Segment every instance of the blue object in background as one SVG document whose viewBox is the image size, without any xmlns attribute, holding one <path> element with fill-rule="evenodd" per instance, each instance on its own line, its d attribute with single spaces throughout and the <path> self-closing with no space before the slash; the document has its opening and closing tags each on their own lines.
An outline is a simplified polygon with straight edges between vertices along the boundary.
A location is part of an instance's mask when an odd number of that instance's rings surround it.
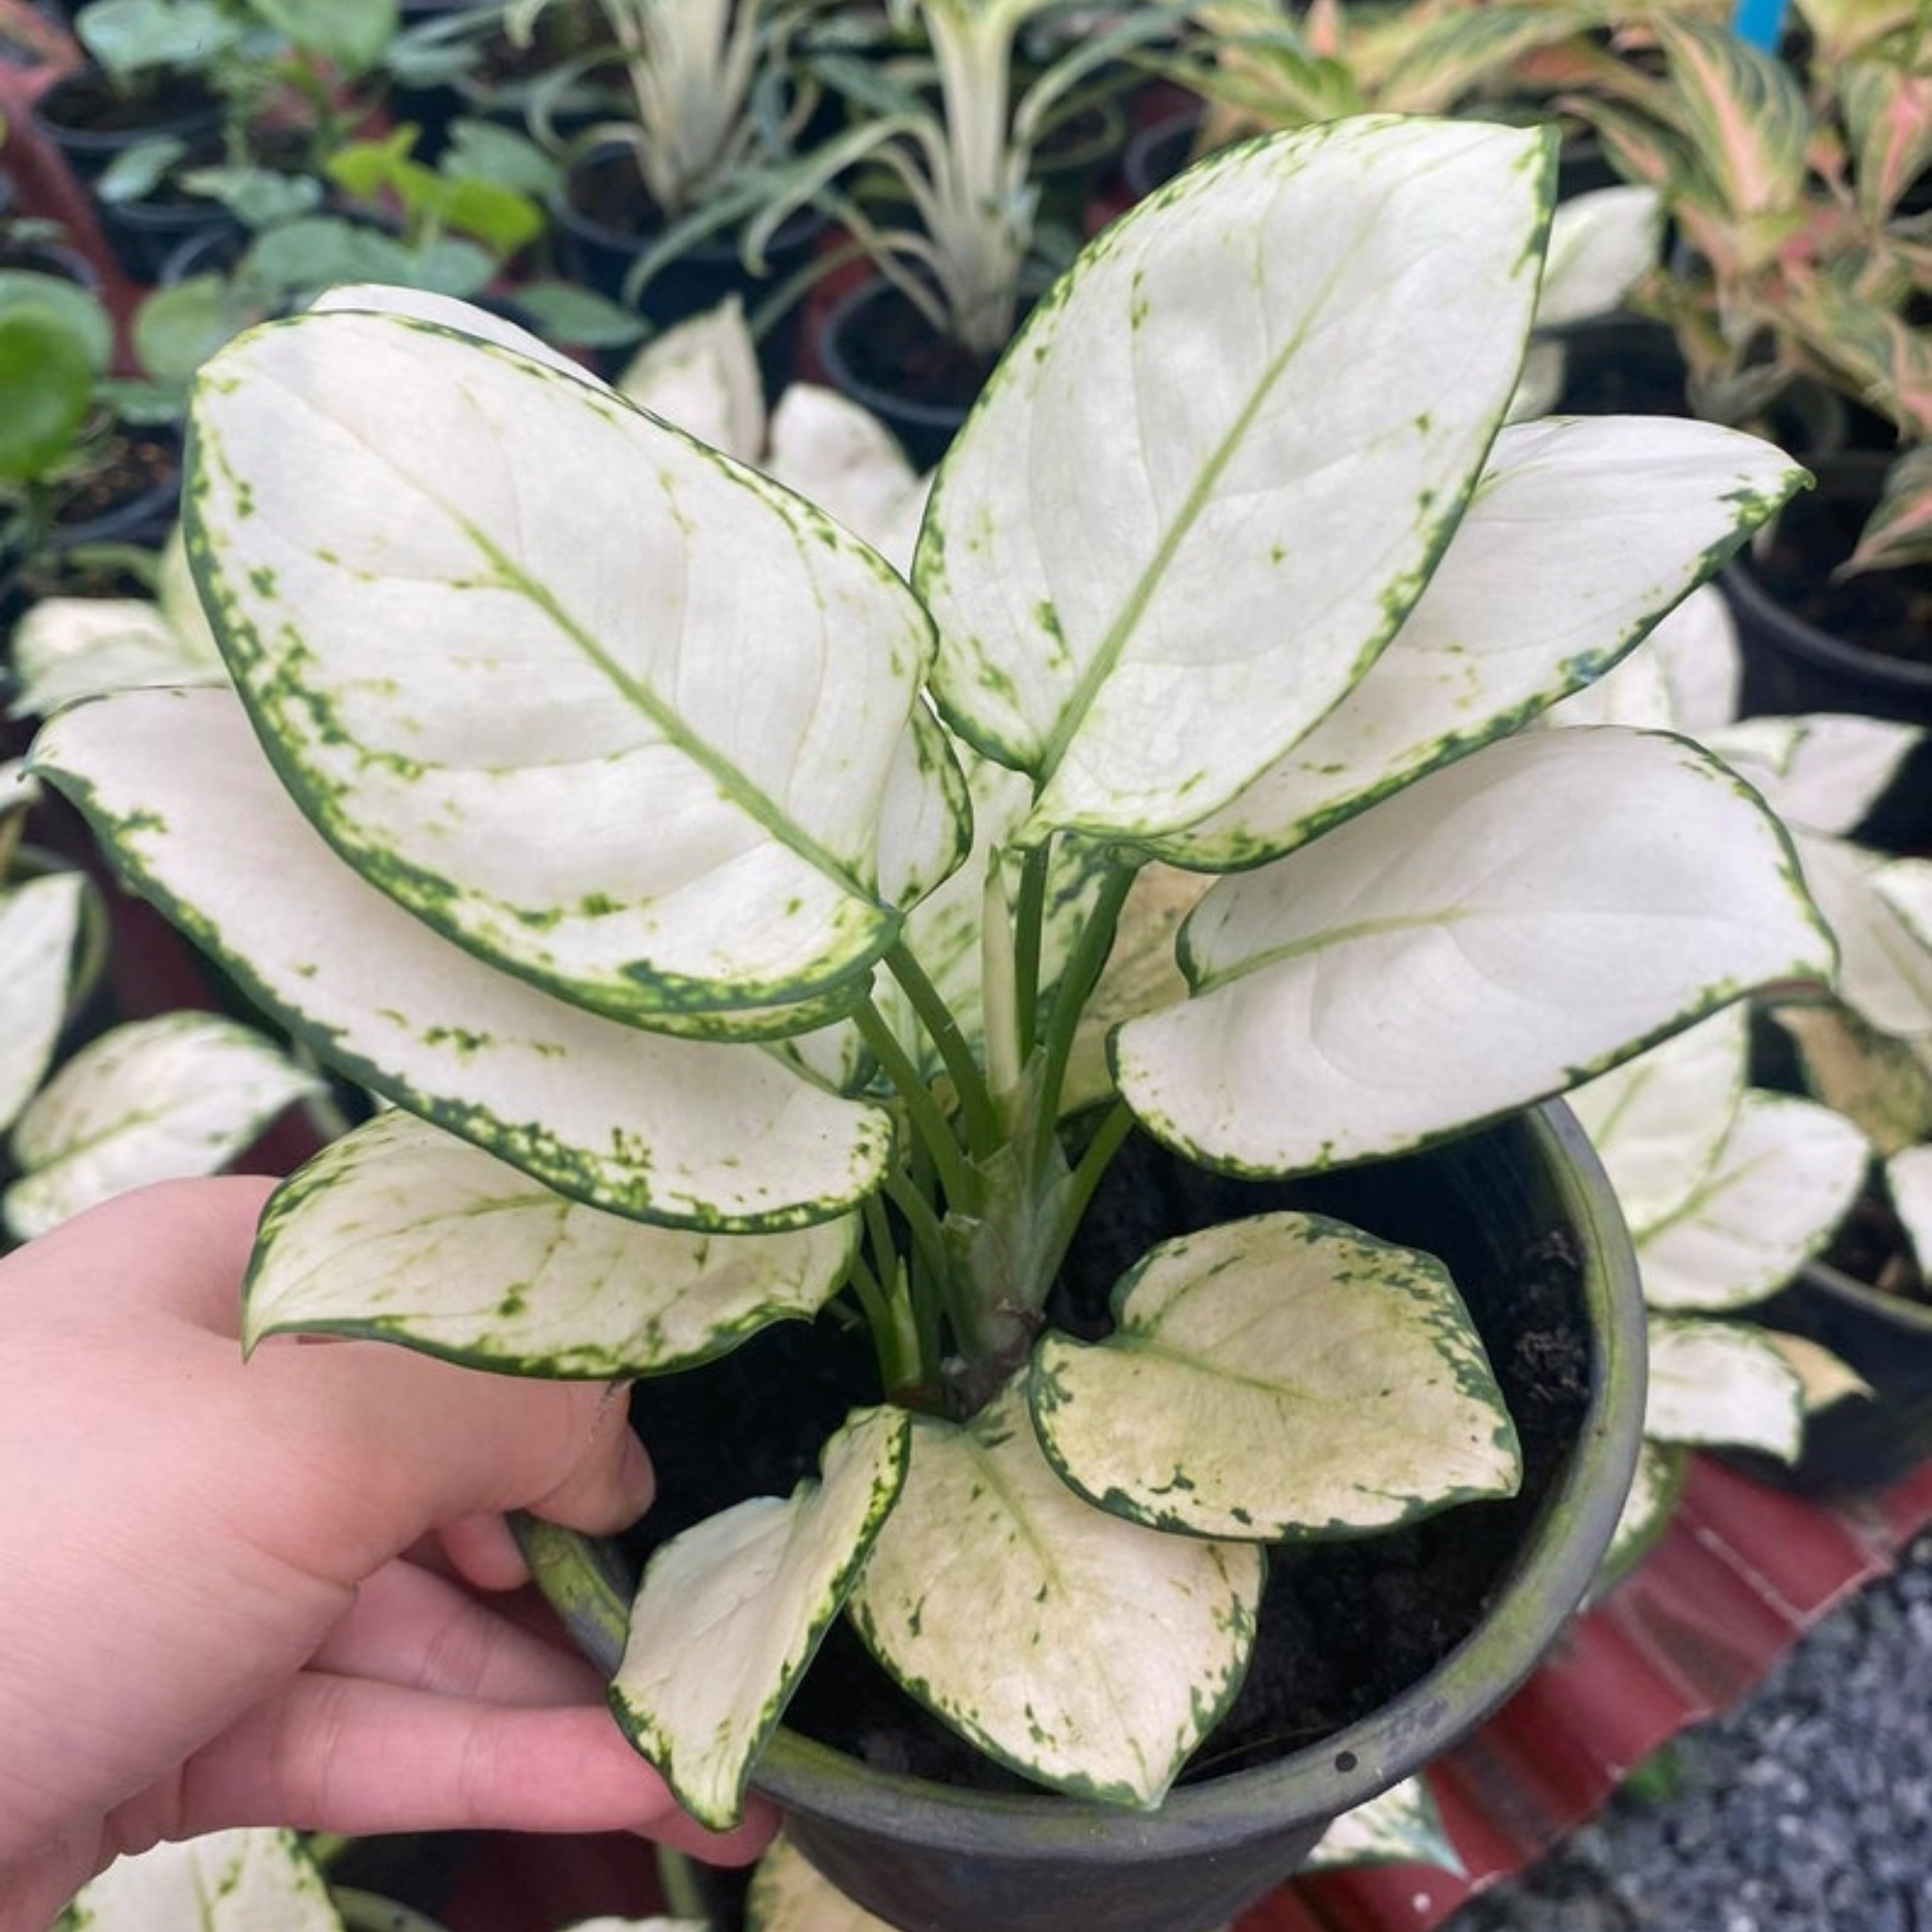
<svg viewBox="0 0 1932 1932">
<path fill-rule="evenodd" d="M 1737 0 L 1732 23 L 1735 31 L 1741 38 L 1768 52 L 1774 52 L 1779 41 L 1788 0 Z"/>
</svg>

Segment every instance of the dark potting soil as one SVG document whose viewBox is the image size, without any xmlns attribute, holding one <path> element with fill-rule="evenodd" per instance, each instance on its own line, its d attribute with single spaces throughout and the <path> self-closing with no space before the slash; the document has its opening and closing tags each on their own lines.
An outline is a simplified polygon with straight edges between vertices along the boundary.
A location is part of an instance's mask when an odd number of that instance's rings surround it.
<svg viewBox="0 0 1932 1932">
<path fill-rule="evenodd" d="M 1574 1441 L 1589 1394 L 1589 1342 L 1577 1319 L 1577 1262 L 1554 1229 L 1503 1266 L 1482 1263 L 1480 1236 L 1392 1195 L 1388 1167 L 1289 1184 L 1250 1184 L 1202 1176 L 1137 1140 L 1118 1157 L 1051 1307 L 1055 1324 L 1089 1340 L 1107 1332 L 1107 1300 L 1117 1277 L 1156 1240 L 1233 1217 L 1289 1206 L 1317 1210 L 1438 1253 L 1449 1267 L 1481 1331 L 1522 1443 L 1526 1474 L 1520 1494 L 1505 1502 L 1465 1504 L 1390 1534 L 1272 1549 L 1256 1645 L 1244 1690 L 1185 1774 L 1195 1779 L 1241 1769 L 1282 1755 L 1363 1718 L 1422 1676 L 1469 1634 L 1484 1611 Z M 638 1387 L 632 1418 L 658 1468 L 660 1497 L 628 1552 L 640 1567 L 652 1548 L 701 1518 L 753 1495 L 784 1495 L 815 1471 L 821 1446 L 853 1404 L 879 1397 L 867 1337 L 826 1317 L 814 1325 L 781 1324 L 708 1367 Z M 982 1757 L 897 1689 L 842 1618 L 832 1627 L 786 1717 L 788 1724 L 879 1767 L 958 1786 L 1022 1791 L 1035 1789 Z"/>
<path fill-rule="evenodd" d="M 216 108 L 216 98 L 196 80 L 178 76 L 170 77 L 165 94 L 152 91 L 118 92 L 99 73 L 82 69 L 64 78 L 42 99 L 39 112 L 50 124 L 79 133 L 111 134 L 138 132 L 176 122 Z"/>
<path fill-rule="evenodd" d="M 116 425 L 93 456 L 85 473 L 62 488 L 53 508 L 54 524 L 64 530 L 91 524 L 164 488 L 178 472 L 182 458 L 178 439 L 170 430 Z"/>
<path fill-rule="evenodd" d="M 866 306 L 862 326 L 844 332 L 839 347 L 852 374 L 872 391 L 914 400 L 928 407 L 964 412 L 977 399 L 991 372 L 992 362 L 936 330 L 909 299 L 892 287 L 883 288 Z"/>
<path fill-rule="evenodd" d="M 1910 1238 L 1894 1208 L 1882 1193 L 1868 1190 L 1859 1197 L 1820 1259 L 1843 1274 L 1882 1293 L 1922 1305 L 1932 1305 L 1932 1288 L 1916 1261 Z"/>
<path fill-rule="evenodd" d="M 1932 669 L 1932 566 L 1877 570 L 1840 578 L 1832 574 L 1852 554 L 1875 502 L 1856 493 L 1823 490 L 1796 498 L 1781 514 L 1769 543 L 1745 559 L 1750 572 L 1767 593 L 1792 614 L 1833 637 L 1856 640 L 1862 648 Z"/>
</svg>

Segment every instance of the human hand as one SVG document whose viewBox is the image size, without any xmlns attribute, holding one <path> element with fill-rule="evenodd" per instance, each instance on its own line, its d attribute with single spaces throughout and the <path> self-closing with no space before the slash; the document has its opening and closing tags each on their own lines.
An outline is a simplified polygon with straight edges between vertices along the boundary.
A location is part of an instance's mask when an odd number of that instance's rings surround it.
<svg viewBox="0 0 1932 1932">
<path fill-rule="evenodd" d="M 751 1857 L 770 1834 L 766 1816 L 722 1838 L 689 1821 L 616 1728 L 590 1668 L 464 1586 L 502 1589 L 524 1579 L 500 1513 L 521 1508 L 585 1532 L 614 1532 L 636 1518 L 652 1495 L 649 1462 L 604 1388 L 473 1373 L 383 1343 L 268 1342 L 244 1363 L 237 1341 L 238 1285 L 269 1181 L 236 1178 L 162 1184 L 108 1202 L 0 1262 L 0 1932 L 42 1932 L 80 1885 L 121 1852 L 234 1825 L 275 1824 L 341 1834 L 459 1828 L 638 1832 L 722 1863 Z"/>
</svg>

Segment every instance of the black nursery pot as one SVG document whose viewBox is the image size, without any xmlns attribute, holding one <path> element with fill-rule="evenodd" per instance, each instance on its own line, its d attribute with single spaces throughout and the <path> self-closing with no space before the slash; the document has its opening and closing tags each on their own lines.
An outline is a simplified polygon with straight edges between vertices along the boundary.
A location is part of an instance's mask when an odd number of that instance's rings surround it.
<svg viewBox="0 0 1932 1932">
<path fill-rule="evenodd" d="M 1870 1385 L 1871 1395 L 1848 1396 L 1807 1418 L 1801 1456 L 1790 1466 L 1756 1456 L 1743 1460 L 1753 1476 L 1795 1492 L 1829 1498 L 1870 1492 L 1900 1478 L 1932 1456 L 1932 1304 L 1879 1289 L 1822 1261 L 1808 1264 L 1794 1282 L 1756 1311 L 1766 1327 L 1813 1340 L 1844 1360 Z"/>
<path fill-rule="evenodd" d="M 1452 1569 L 1467 1562 L 1472 1528 L 1486 1510 L 1498 1545 L 1477 1582 L 1466 1576 L 1469 1622 L 1415 1678 L 1312 1741 L 1249 1768 L 1182 1784 L 1151 1814 L 1099 1806 L 1021 1788 L 978 1790 L 880 1769 L 794 1727 L 815 1720 L 802 1694 L 760 1761 L 756 1784 L 781 1806 L 790 1840 L 850 1898 L 905 1932 L 1058 1932 L 1072 1923 L 1124 1932 L 1209 1932 L 1293 1873 L 1334 1818 L 1414 1772 L 1474 1728 L 1529 1673 L 1584 1596 L 1612 1533 L 1635 1464 L 1642 1419 L 1646 1349 L 1642 1306 L 1628 1235 L 1600 1166 L 1567 1111 L 1550 1105 L 1424 1154 L 1286 1190 L 1294 1198 L 1442 1256 L 1460 1284 L 1523 1430 L 1528 1466 L 1522 1496 L 1508 1503 L 1467 1505 L 1400 1534 L 1424 1538 Z M 630 1562 L 610 1546 L 540 1528 L 532 1544 L 539 1580 L 596 1663 L 612 1669 L 621 1648 Z M 1555 1300 L 1560 1342 L 1548 1323 L 1533 1330 L 1527 1310 Z M 1217 1182 L 1242 1192 L 1249 1210 L 1286 1191 Z M 1339 1567 L 1361 1563 L 1363 1546 L 1328 1545 Z M 1298 1566 L 1321 1559 L 1304 1550 L 1282 1560 Z M 1357 1640 L 1386 1638 L 1387 1617 Z M 1202 1220 L 1228 1211 L 1219 1192 Z"/>
<path fill-rule="evenodd" d="M 1852 553 L 1888 461 L 1881 452 L 1849 451 L 1811 460 L 1818 480 L 1815 493 L 1796 498 L 1781 514 L 1769 547 L 1740 554 L 1718 578 L 1737 623 L 1744 663 L 1741 709 L 1743 716 L 1850 712 L 1932 728 L 1932 568 L 1873 572 L 1834 583 L 1830 573 Z M 1916 750 L 1858 832 L 1862 841 L 1895 850 L 1932 846 L 1932 740 Z M 1896 648 L 1880 648 L 1880 639 L 1888 637 Z"/>
<path fill-rule="evenodd" d="M 223 107 L 197 82 L 176 79 L 162 92 L 125 96 L 118 94 L 100 69 L 88 64 L 54 82 L 38 98 L 31 116 L 34 132 L 61 155 L 78 182 L 91 184 L 119 155 L 140 141 L 166 135 L 191 148 L 218 134 L 223 122 Z"/>
<path fill-rule="evenodd" d="M 662 238 L 663 224 L 638 178 L 634 157 L 622 143 L 594 148 L 572 166 L 553 213 L 560 261 L 567 274 L 615 302 L 623 302 L 631 272 Z M 736 293 L 750 314 L 807 265 L 826 227 L 822 216 L 808 208 L 781 224 L 765 250 L 766 274 L 754 277 L 742 262 L 737 233 L 728 231 L 698 243 L 653 274 L 634 307 L 658 330 L 706 312 Z M 776 393 L 792 377 L 798 340 L 799 304 L 795 303 L 765 332 L 758 344 L 758 358 L 766 384 Z"/>
</svg>

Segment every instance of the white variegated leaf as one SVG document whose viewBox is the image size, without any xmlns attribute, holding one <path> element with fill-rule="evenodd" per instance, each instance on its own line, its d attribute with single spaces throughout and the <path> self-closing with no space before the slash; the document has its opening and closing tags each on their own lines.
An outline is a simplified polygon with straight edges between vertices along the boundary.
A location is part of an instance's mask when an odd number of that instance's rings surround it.
<svg viewBox="0 0 1932 1932">
<path fill-rule="evenodd" d="M 1725 595 L 1714 585 L 1698 589 L 1654 629 L 1644 646 L 1660 660 L 1671 695 L 1671 713 L 1664 722 L 1702 740 L 1708 734 L 1736 717 L 1740 701 L 1743 663 L 1735 620 Z"/>
<path fill-rule="evenodd" d="M 854 1621 L 877 1657 L 906 1689 L 988 1754 L 1043 1784 L 1077 1796 L 1152 1807 L 1233 1698 L 1245 1671 L 1264 1572 L 1259 1546 L 1168 1534 L 1096 1510 L 1064 1485 L 1040 1450 L 1022 1394 L 1010 1387 L 964 1426 L 916 1420 L 907 1483 L 850 1599 Z"/>
<path fill-rule="evenodd" d="M 1796 1096 L 1754 1092 L 1744 1094 L 1716 1158 L 1690 1195 L 1667 1216 L 1647 1226 L 1636 1240 L 1645 1300 L 1654 1309 L 1711 1312 L 1744 1307 L 1775 1292 L 1825 1246 L 1852 1205 L 1866 1174 L 1870 1150 L 1855 1126 L 1827 1108 Z"/>
<path fill-rule="evenodd" d="M 1424 778 L 1283 860 L 1216 883 L 1184 928 L 1183 962 L 1196 994 L 1179 1006 L 1126 1023 L 1112 1042 L 1115 1078 L 1134 1112 L 1164 1142 L 1220 1166 L 1262 1173 L 1306 1170 L 1394 1152 L 1572 1086 L 1759 983 L 1822 976 L 1829 952 L 1797 886 L 1779 830 L 1743 788 L 1694 747 L 1672 739 L 1607 729 L 1529 733 L 1502 740 Z"/>
<path fill-rule="evenodd" d="M 244 1292 L 244 1340 L 282 1331 L 326 1332 L 398 1341 L 479 1367 L 550 1376 L 610 1377 L 658 1374 L 712 1358 L 775 1320 L 809 1318 L 841 1286 L 856 1240 L 856 1216 L 765 1234 L 723 1234 L 654 1227 L 571 1202 L 500 1160 L 401 1110 L 389 1110 L 323 1150 L 278 1191 L 266 1212 Z"/>
<path fill-rule="evenodd" d="M 1640 280 L 1659 263 L 1666 215 L 1662 198 L 1654 188 L 1640 184 L 1612 186 L 1559 201 L 1554 212 L 1535 318 L 1538 328 L 1555 328 L 1607 316 L 1622 307 Z"/>
<path fill-rule="evenodd" d="M 1856 1397 L 1870 1398 L 1874 1394 L 1869 1383 L 1850 1365 L 1811 1339 L 1766 1328 L 1757 1330 L 1770 1342 L 1799 1378 L 1807 1417 L 1841 1401 Z"/>
<path fill-rule="evenodd" d="M 14 632 L 14 653 L 21 688 L 12 707 L 15 715 L 44 716 L 68 703 L 109 691 L 146 686 L 226 682 L 226 669 L 208 639 L 178 633 L 158 604 L 137 599 L 57 597 L 43 599 L 30 610 Z"/>
<path fill-rule="evenodd" d="M 1906 1042 L 1875 1030 L 1856 1013 L 1835 1001 L 1788 1002 L 1774 1008 L 1772 1016 L 1788 1034 L 1796 1048 L 1807 1092 L 1856 1124 L 1880 1155 L 1887 1156 L 1932 1138 L 1932 1067 Z"/>
<path fill-rule="evenodd" d="M 1874 876 L 1876 887 L 1923 946 L 1932 950 L 1932 860 L 1900 858 L 1886 861 Z"/>
<path fill-rule="evenodd" d="M 66 1014 L 76 937 L 79 931 L 87 883 L 80 872 L 62 871 L 0 889 L 0 1130 L 10 1124 L 38 1088 L 50 1062 Z"/>
<path fill-rule="evenodd" d="M 1909 923 L 1885 888 L 1888 862 L 1884 856 L 1840 839 L 1797 830 L 1793 832 L 1805 883 L 1839 949 L 1839 964 L 1834 986 L 1844 1001 L 1880 1031 L 1906 1036 L 1932 1034 L 1932 945 Z"/>
<path fill-rule="evenodd" d="M 896 936 L 897 915 L 875 890 L 881 800 L 932 646 L 926 617 L 887 566 L 808 506 L 580 376 L 475 337 L 400 315 L 336 308 L 250 332 L 209 363 L 197 388 L 185 526 L 210 620 L 284 782 L 324 836 L 386 893 L 469 948 L 575 1002 L 632 1021 L 809 1001 L 860 974 Z"/>
<path fill-rule="evenodd" d="M 687 1530 L 653 1555 L 632 1611 L 628 1641 L 610 1690 L 614 1708 L 637 1748 L 657 1766 L 687 1810 L 716 1829 L 738 1822 L 752 1768 L 892 1510 L 907 1472 L 910 1418 L 900 1409 L 856 1411 L 826 1445 L 820 1480 L 802 1484 L 789 1498 L 754 1498 Z"/>
<path fill-rule="evenodd" d="M 607 1916 L 572 1922 L 563 1932 L 710 1932 L 710 1922 L 658 1916 L 644 1919 L 627 1918 Z"/>
<path fill-rule="evenodd" d="M 1888 720 L 1845 714 L 1821 713 L 1790 718 L 1757 718 L 1740 722 L 1706 741 L 1748 778 L 1780 819 L 1795 828 L 1828 836 L 1847 836 L 1866 817 L 1924 734 L 1919 728 Z"/>
<path fill-rule="evenodd" d="M 1423 1864 L 1460 1874 L 1466 1869 L 1448 1834 L 1427 1783 L 1417 1776 L 1402 1780 L 1374 1798 L 1342 1814 L 1331 1824 L 1303 1862 L 1302 1871 L 1334 1870 L 1390 1864 Z"/>
<path fill-rule="evenodd" d="M 1664 664 L 1647 639 L 1593 682 L 1566 697 L 1544 712 L 1534 722 L 1540 728 L 1558 728 L 1609 724 L 1639 729 L 1664 729 L 1674 728 L 1674 707 Z"/>
<path fill-rule="evenodd" d="M 895 1928 L 844 1896 L 782 1834 L 760 1860 L 752 1880 L 746 1906 L 748 1932 L 896 1932 Z"/>
<path fill-rule="evenodd" d="M 350 313 L 387 316 L 422 322 L 508 350 L 601 391 L 606 386 L 580 364 L 536 334 L 491 310 L 445 294 L 399 284 L 346 284 L 326 290 L 308 304 L 310 314 Z"/>
<path fill-rule="evenodd" d="M 1754 1448 L 1790 1462 L 1802 1448 L 1805 1406 L 1802 1379 L 1765 1332 L 1743 1323 L 1657 1316 L 1650 1322 L 1646 1434 L 1672 1444 Z"/>
<path fill-rule="evenodd" d="M 308 826 L 275 779 L 230 694 L 206 692 L 129 693 L 66 711 L 44 729 L 34 756 L 54 781 L 76 798 L 121 866 L 261 1001 L 352 1079 L 476 1143 L 575 1199 L 670 1224 L 748 1230 L 820 1220 L 862 1198 L 876 1184 L 890 1150 L 890 1125 L 876 1110 L 827 1094 L 758 1046 L 690 1042 L 638 1031 L 554 1000 L 446 942 L 357 876 Z"/>
<path fill-rule="evenodd" d="M 1286 1212 L 1235 1220 L 1160 1244 L 1123 1277 L 1112 1297 L 1113 1333 L 1088 1346 L 1049 1330 L 1036 1347 L 1028 1388 L 1042 1448 L 1065 1479 L 1099 1506 L 1160 1530 L 1268 1541 L 1390 1528 L 1458 1502 L 1514 1494 L 1522 1471 L 1516 1432 L 1467 1310 L 1440 1262 L 1322 1217 Z"/>
<path fill-rule="evenodd" d="M 1726 548 L 1790 493 L 1804 472 L 1770 444 L 1707 424 L 1665 418 L 1554 418 L 1503 430 L 1450 545 L 1393 641 L 1359 682 L 1286 755 L 1227 806 L 1154 848 L 1178 862 L 1202 868 L 1234 868 L 1289 849 L 1428 770 L 1498 736 L 1610 668 L 1656 620 L 1722 560 Z"/>
<path fill-rule="evenodd" d="M 1568 1100 L 1603 1162 L 1632 1234 L 1640 1237 L 1677 1212 L 1702 1186 L 1731 1128 L 1747 1084 L 1750 1012 L 1744 1004 L 1737 1002 L 1625 1061 L 1612 1071 L 1570 1091 Z"/>
<path fill-rule="evenodd" d="M 766 454 L 766 422 L 762 380 L 740 298 L 734 295 L 715 308 L 687 319 L 656 334 L 638 350 L 616 381 L 617 391 L 635 404 L 712 446 L 746 463 L 761 464 Z"/>
<path fill-rule="evenodd" d="M 178 1842 L 164 1841 L 141 1854 L 122 1856 L 88 1884 L 63 1914 L 53 1932 L 342 1932 L 343 1924 L 316 1866 L 293 1832 L 262 1827 L 224 1830 Z"/>
<path fill-rule="evenodd" d="M 814 503 L 873 546 L 901 572 L 909 572 L 928 490 L 890 434 L 868 412 L 836 391 L 811 384 L 794 383 L 782 394 L 772 416 L 766 466 L 775 478 Z"/>
<path fill-rule="evenodd" d="M 1932 1148 L 1920 1146 L 1894 1154 L 1886 1163 L 1886 1182 L 1894 1208 L 1910 1239 L 1922 1274 L 1932 1279 Z"/>
<path fill-rule="evenodd" d="M 1626 1577 L 1637 1561 L 1662 1535 L 1678 1505 L 1687 1468 L 1687 1456 L 1678 1446 L 1647 1438 L 1641 1443 L 1630 1488 L 1592 1587 L 1592 1597 L 1598 1596 Z"/>
<path fill-rule="evenodd" d="M 102 1035 L 70 1058 L 22 1112 L 13 1132 L 13 1155 L 21 1175 L 4 1196 L 4 1218 L 20 1238 L 32 1238 L 104 1199 L 156 1180 L 212 1174 L 248 1148 L 286 1107 L 320 1090 L 321 1082 L 259 1032 L 218 1015 L 180 1011 L 123 1025 Z"/>
<path fill-rule="evenodd" d="M 1478 124 L 1360 119 L 1299 130 L 1212 156 L 1112 224 L 1072 279 L 1036 309 L 939 470 L 914 570 L 946 643 L 934 676 L 941 707 L 972 742 L 1040 781 L 1030 842 L 1060 826 L 1142 838 L 1198 820 L 1265 770 L 1363 674 L 1406 614 L 1462 508 L 1515 380 L 1536 289 L 1535 232 L 1548 184 L 1540 136 Z"/>
</svg>

